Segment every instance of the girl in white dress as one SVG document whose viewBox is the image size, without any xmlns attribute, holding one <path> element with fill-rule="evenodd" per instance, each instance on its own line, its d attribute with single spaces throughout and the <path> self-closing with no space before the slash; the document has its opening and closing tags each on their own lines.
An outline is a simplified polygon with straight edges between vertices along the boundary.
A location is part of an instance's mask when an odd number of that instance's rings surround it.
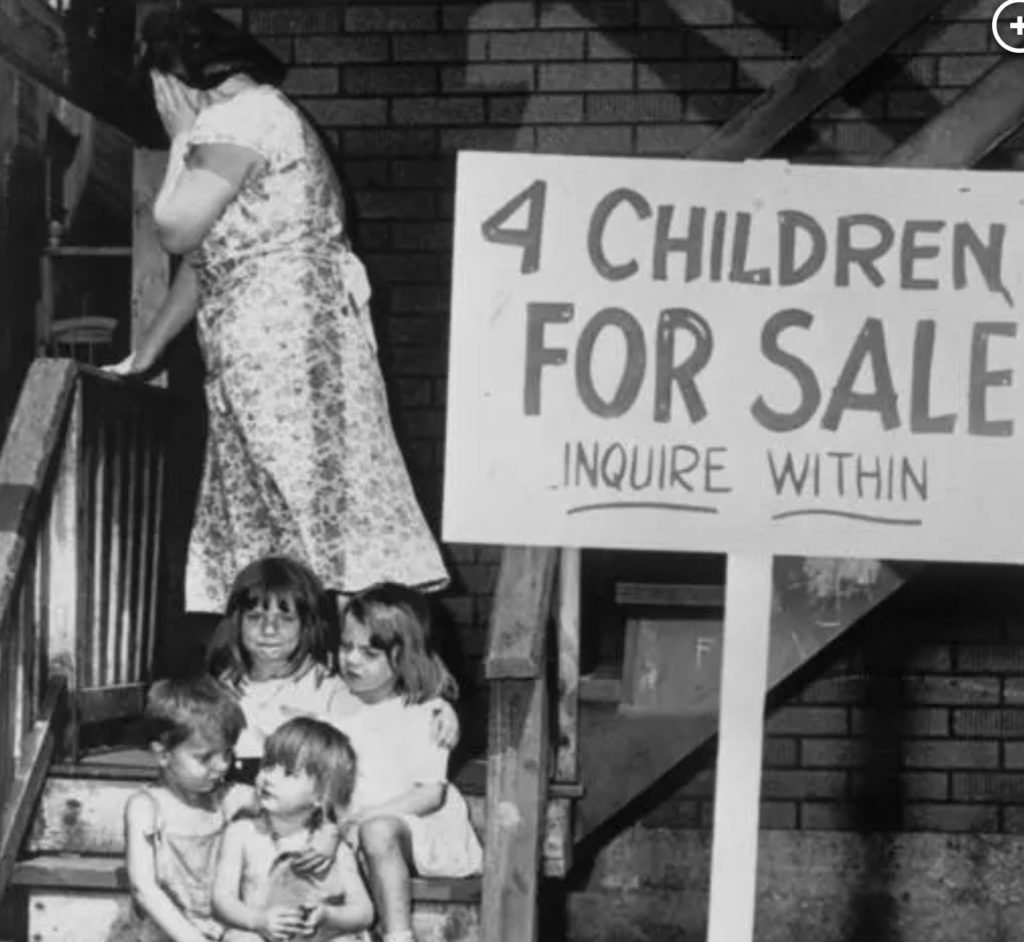
<svg viewBox="0 0 1024 942">
<path fill-rule="evenodd" d="M 413 942 L 411 927 L 411 876 L 465 877 L 481 872 L 482 848 L 472 825 L 464 797 L 448 780 L 449 751 L 431 735 L 431 701 L 435 698 L 457 696 L 456 683 L 433 647 L 429 603 L 420 592 L 394 584 L 381 584 L 351 598 L 342 619 L 339 670 L 349 690 L 363 705 L 363 709 L 332 719 L 351 739 L 359 763 L 350 809 L 342 824 L 344 834 L 360 849 L 385 942 Z"/>
</svg>

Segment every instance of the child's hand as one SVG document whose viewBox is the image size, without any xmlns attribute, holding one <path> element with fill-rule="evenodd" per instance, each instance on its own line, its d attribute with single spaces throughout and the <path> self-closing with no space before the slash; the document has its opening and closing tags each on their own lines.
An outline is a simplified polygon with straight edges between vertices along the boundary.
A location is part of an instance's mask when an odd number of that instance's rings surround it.
<svg viewBox="0 0 1024 942">
<path fill-rule="evenodd" d="M 304 916 L 301 934 L 306 936 L 314 934 L 325 917 L 325 910 L 323 905 L 308 905 L 300 907 Z"/>
<path fill-rule="evenodd" d="M 445 700 L 439 698 L 432 701 L 431 734 L 438 746 L 447 750 L 452 750 L 458 742 L 459 736 L 459 721 L 452 706 Z"/>
<path fill-rule="evenodd" d="M 273 942 L 283 942 L 295 935 L 304 931 L 305 922 L 301 906 L 276 906 L 264 910 L 259 921 L 258 929 L 261 935 Z"/>
<path fill-rule="evenodd" d="M 322 876 L 329 870 L 334 861 L 341 838 L 340 829 L 334 822 L 326 821 L 311 834 L 308 844 L 294 858 L 291 865 L 294 872 L 301 875 Z"/>
</svg>

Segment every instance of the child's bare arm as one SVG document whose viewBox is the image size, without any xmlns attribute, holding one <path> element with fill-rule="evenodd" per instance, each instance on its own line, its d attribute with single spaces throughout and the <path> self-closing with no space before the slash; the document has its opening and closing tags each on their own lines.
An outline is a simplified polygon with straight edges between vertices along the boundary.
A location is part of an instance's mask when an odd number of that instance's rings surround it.
<svg viewBox="0 0 1024 942">
<path fill-rule="evenodd" d="M 226 829 L 213 882 L 212 902 L 215 916 L 228 925 L 236 928 L 258 933 L 270 939 L 284 939 L 300 931 L 302 926 L 302 919 L 299 907 L 275 907 L 265 910 L 250 906 L 241 899 L 240 891 L 245 851 L 246 835 L 252 830 L 249 822 L 237 822 Z"/>
<path fill-rule="evenodd" d="M 124 821 L 127 872 L 131 896 L 136 903 L 173 942 L 205 942 L 205 936 L 185 915 L 157 882 L 153 835 L 156 822 L 156 810 L 151 796 L 140 792 L 131 796 L 125 806 Z"/>
<path fill-rule="evenodd" d="M 453 707 L 447 700 L 438 697 L 427 702 L 431 709 L 431 722 L 430 729 L 432 737 L 435 743 L 442 748 L 451 751 L 458 744 L 460 733 L 459 720 Z"/>
<path fill-rule="evenodd" d="M 374 910 L 370 896 L 360 873 L 353 853 L 346 847 L 341 847 L 338 852 L 336 863 L 343 887 L 343 897 L 335 902 L 329 901 L 314 907 L 308 912 L 303 930 L 309 934 L 322 924 L 338 932 L 353 932 L 369 927 L 374 921 Z"/>
</svg>

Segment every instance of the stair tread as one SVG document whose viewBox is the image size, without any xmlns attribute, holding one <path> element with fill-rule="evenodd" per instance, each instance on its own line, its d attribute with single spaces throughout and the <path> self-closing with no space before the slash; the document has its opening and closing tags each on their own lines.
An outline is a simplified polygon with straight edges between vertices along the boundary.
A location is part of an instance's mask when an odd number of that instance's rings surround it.
<svg viewBox="0 0 1024 942">
<path fill-rule="evenodd" d="M 123 858 L 115 856 L 53 854 L 21 859 L 14 865 L 11 884 L 26 887 L 83 890 L 128 891 L 127 875 Z M 477 903 L 480 897 L 481 881 L 479 877 L 463 878 L 413 878 L 413 899 L 422 902 L 444 902 Z"/>
</svg>

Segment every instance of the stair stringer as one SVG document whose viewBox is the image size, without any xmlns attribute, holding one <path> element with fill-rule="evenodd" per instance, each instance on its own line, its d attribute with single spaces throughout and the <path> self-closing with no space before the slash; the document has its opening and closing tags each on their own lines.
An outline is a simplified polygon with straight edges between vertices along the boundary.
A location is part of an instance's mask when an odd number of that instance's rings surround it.
<svg viewBox="0 0 1024 942">
<path fill-rule="evenodd" d="M 576 808 L 576 842 L 589 845 L 619 829 L 614 825 L 628 806 L 653 788 L 663 777 L 713 738 L 718 726 L 717 710 L 686 715 L 646 714 L 581 706 L 580 727 L 582 780 L 586 789 Z M 845 558 L 776 557 L 773 572 L 773 609 L 771 618 L 768 687 L 769 693 L 893 594 L 915 569 L 913 565 Z"/>
</svg>

